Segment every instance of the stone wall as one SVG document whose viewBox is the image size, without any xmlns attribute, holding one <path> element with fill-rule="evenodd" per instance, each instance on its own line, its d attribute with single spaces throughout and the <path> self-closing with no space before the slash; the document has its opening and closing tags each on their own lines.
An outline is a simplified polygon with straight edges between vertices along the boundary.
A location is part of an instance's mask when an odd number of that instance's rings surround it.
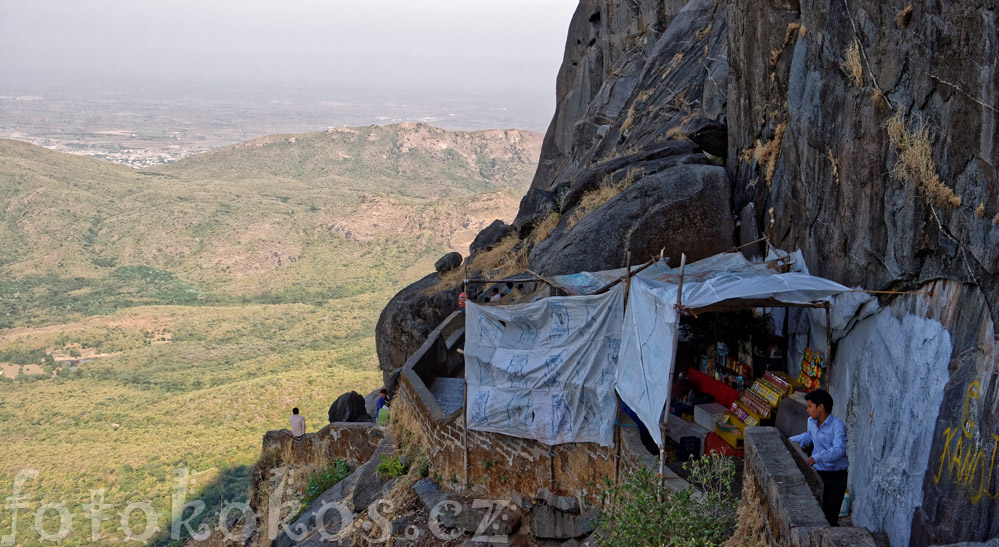
<svg viewBox="0 0 999 547">
<path fill-rule="evenodd" d="M 448 343 L 454 341 L 459 328 L 455 322 L 463 321 L 464 315 L 454 314 L 430 335 L 422 347 L 409 358 L 400 375 L 399 386 L 392 407 L 393 423 L 420 444 L 445 486 L 474 493 L 507 498 L 515 491 L 529 495 L 544 487 L 592 501 L 596 499 L 606 478 L 613 480 L 619 475 L 618 462 L 620 458 L 620 473 L 625 473 L 641 466 L 657 467 L 657 460 L 642 446 L 637 429 L 623 415 L 626 425 L 620 428 L 620 453 L 615 446 L 603 447 L 594 443 L 575 443 L 549 447 L 537 441 L 488 432 L 468 431 L 468 483 L 465 485 L 464 417 L 462 408 L 446 416 L 425 384 L 434 380 L 425 372 L 451 370 L 456 368 L 451 362 L 457 348 Z M 685 487 L 686 483 L 668 471 L 668 485 L 675 488 Z"/>
<path fill-rule="evenodd" d="M 315 433 L 307 433 L 301 440 L 295 441 L 288 429 L 267 431 L 263 438 L 262 453 L 277 449 L 282 455 L 282 465 L 301 465 L 320 460 L 322 455 L 327 460 L 342 459 L 352 467 L 362 464 L 370 458 L 375 449 L 384 437 L 384 432 L 373 423 L 357 423 L 339 422 L 330 424 Z"/>
<path fill-rule="evenodd" d="M 746 432 L 745 444 L 746 452 L 744 481 L 749 482 L 762 494 L 762 504 L 760 508 L 766 522 L 767 532 L 774 544 L 785 546 L 821 545 L 826 546 L 875 546 L 874 540 L 869 531 L 863 528 L 843 527 L 830 527 L 823 514 L 819 501 L 794 456 L 785 443 L 782 435 L 774 427 L 749 427 Z"/>
</svg>

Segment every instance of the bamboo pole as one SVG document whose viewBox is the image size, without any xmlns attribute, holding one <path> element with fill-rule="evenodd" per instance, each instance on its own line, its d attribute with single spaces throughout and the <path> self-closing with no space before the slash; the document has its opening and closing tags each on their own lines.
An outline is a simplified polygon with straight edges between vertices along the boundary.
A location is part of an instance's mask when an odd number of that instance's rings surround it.
<svg viewBox="0 0 999 547">
<path fill-rule="evenodd" d="M 832 360 L 832 336 L 830 303 L 826 302 L 825 310 L 826 324 L 826 332 L 827 338 L 825 362 L 827 373 L 830 368 Z"/>
<path fill-rule="evenodd" d="M 847 292 L 854 293 L 858 293 L 879 294 L 902 295 L 920 295 L 933 296 L 933 291 L 926 292 L 922 291 L 901 291 L 879 290 L 869 290 L 859 289 L 857 290 L 852 290 Z"/>
<path fill-rule="evenodd" d="M 554 453 L 554 449 L 552 445 L 548 445 L 548 450 L 550 466 L 549 491 L 554 493 L 555 489 L 555 470 Z"/>
<path fill-rule="evenodd" d="M 626 254 L 626 270 L 625 281 L 624 298 L 623 311 L 626 312 L 627 308 L 630 291 L 630 286 L 631 270 L 630 263 L 631 257 L 631 253 L 629 250 Z"/>
<path fill-rule="evenodd" d="M 625 280 L 626 276 L 622 276 L 592 292 L 590 295 L 594 295 L 603 294 L 619 283 Z M 652 259 L 641 266 L 630 272 L 630 276 L 634 276 L 656 263 L 657 259 Z"/>
<path fill-rule="evenodd" d="M 621 425 L 619 420 L 615 420 L 615 444 L 616 448 L 615 465 L 615 484 L 620 484 L 621 458 L 621 452 L 622 434 Z"/>
<path fill-rule="evenodd" d="M 530 283 L 543 282 L 548 283 L 545 279 L 538 277 L 529 278 L 525 277 L 526 278 L 511 278 L 489 279 L 485 278 L 479 279 L 466 279 L 466 284 L 478 284 L 501 283 L 513 282 L 524 283 Z"/>
<path fill-rule="evenodd" d="M 543 276 L 529 269 L 528 268 L 527 272 L 536 277 L 550 286 L 553 287 L 559 288 L 560 286 Z"/>
<path fill-rule="evenodd" d="M 677 300 L 675 307 L 677 321 L 677 325 L 673 333 L 673 343 L 671 359 L 669 363 L 667 377 L 669 380 L 671 390 L 672 388 L 672 375 L 675 364 L 677 351 L 680 312 L 683 308 L 682 303 L 682 293 L 684 280 L 686 261 L 686 255 L 682 252 L 681 259 L 680 272 L 677 295 Z M 663 428 L 659 425 L 661 434 L 660 439 L 660 451 L 659 474 L 660 489 L 659 496 L 661 502 L 661 491 L 664 479 L 665 457 L 665 442 Z M 666 402 L 664 410 L 669 413 L 669 407 L 671 396 L 669 390 L 666 395 Z"/>
<path fill-rule="evenodd" d="M 470 487 L 469 480 L 469 466 L 468 462 L 469 458 L 468 436 L 467 413 L 468 409 L 467 394 L 467 376 L 464 387 L 465 410 L 463 414 L 463 429 L 462 433 L 463 455 L 463 463 L 464 483 L 465 491 L 468 491 Z"/>
<path fill-rule="evenodd" d="M 767 237 L 761 237 L 761 238 L 735 247 L 728 252 L 733 252 L 741 249 L 750 245 L 767 241 Z"/>
<path fill-rule="evenodd" d="M 463 458 L 464 480 L 465 489 L 467 492 L 470 486 L 469 481 L 469 467 L 468 463 L 469 457 L 469 450 L 467 438 L 468 427 L 467 424 L 468 399 L 467 394 L 467 367 L 464 380 L 465 380 L 463 388 L 463 398 L 464 402 L 463 423 L 462 439 L 463 449 Z M 468 302 L 468 266 L 466 263 L 465 268 L 465 277 L 463 283 L 463 290 L 465 297 L 465 310 L 467 310 Z M 464 357 L 463 348 L 458 348 L 457 351 Z"/>
</svg>

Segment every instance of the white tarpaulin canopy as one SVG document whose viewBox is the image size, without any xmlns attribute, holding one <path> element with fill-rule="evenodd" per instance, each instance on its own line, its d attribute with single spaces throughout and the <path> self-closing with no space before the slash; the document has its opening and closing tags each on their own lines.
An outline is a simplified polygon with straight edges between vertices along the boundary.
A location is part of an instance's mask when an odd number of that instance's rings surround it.
<svg viewBox="0 0 999 547">
<path fill-rule="evenodd" d="M 615 376 L 622 329 L 623 291 L 622 287 L 599 296 L 553 297 L 531 303 L 507 306 L 484 306 L 469 302 L 466 306 L 465 374 L 468 390 L 467 424 L 470 429 L 495 432 L 536 439 L 550 445 L 574 442 L 595 442 L 605 446 L 613 445 L 613 430 L 616 413 Z"/>
<path fill-rule="evenodd" d="M 611 445 L 616 407 L 614 391 L 634 410 L 659 445 L 663 444 L 658 424 L 669 393 L 678 328 L 677 296 L 681 271 L 657 264 L 631 279 L 626 314 L 623 310 L 623 284 L 599 296 L 555 297 L 529 304 L 495 307 L 468 304 L 465 346 L 469 428 L 537 439 L 548 444 L 591 441 Z M 724 302 L 751 305 L 761 302 L 806 304 L 851 290 L 843 285 L 800 272 L 780 273 L 761 263 L 751 263 L 738 253 L 725 253 L 688 265 L 683 272 L 682 307 L 696 310 Z M 613 278 L 607 271 L 556 277 L 555 282 L 574 291 L 601 285 Z"/>
<path fill-rule="evenodd" d="M 635 411 L 658 445 L 662 445 L 659 420 L 670 392 L 679 318 L 676 308 L 680 271 L 676 269 L 653 277 L 638 276 L 632 279 L 617 375 L 617 390 L 624 402 Z M 728 253 L 711 257 L 692 264 L 685 268 L 681 302 L 683 307 L 695 310 L 723 302 L 745 302 L 750 305 L 761 300 L 790 304 L 806 304 L 850 291 L 847 287 L 825 279 L 798 272 L 778 273 L 762 263 L 751 263 L 738 253 Z"/>
</svg>

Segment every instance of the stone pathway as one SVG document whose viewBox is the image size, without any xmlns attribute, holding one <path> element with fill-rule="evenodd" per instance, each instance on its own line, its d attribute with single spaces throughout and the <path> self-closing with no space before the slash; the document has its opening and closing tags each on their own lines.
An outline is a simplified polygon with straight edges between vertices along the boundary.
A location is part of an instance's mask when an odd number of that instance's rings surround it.
<svg viewBox="0 0 999 547">
<path fill-rule="evenodd" d="M 435 399 L 440 406 L 445 416 L 447 416 L 463 407 L 464 383 L 464 378 L 446 378 L 442 377 L 434 380 L 430 390 Z"/>
</svg>

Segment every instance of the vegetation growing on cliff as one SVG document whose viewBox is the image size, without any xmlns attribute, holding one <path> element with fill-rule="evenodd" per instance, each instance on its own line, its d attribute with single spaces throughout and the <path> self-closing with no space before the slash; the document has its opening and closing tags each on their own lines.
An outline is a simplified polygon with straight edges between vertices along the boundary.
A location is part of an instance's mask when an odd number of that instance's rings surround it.
<svg viewBox="0 0 999 547">
<path fill-rule="evenodd" d="M 626 547 L 643 547 L 649 545 L 696 546 L 721 544 L 730 536 L 735 522 L 736 498 L 732 492 L 735 470 L 732 460 L 721 456 L 705 456 L 698 460 L 690 462 L 684 466 L 691 473 L 689 481 L 700 489 L 690 488 L 675 492 L 663 486 L 650 469 L 641 468 L 626 476 L 619 485 L 607 487 L 603 495 L 603 506 L 596 536 L 603 545 Z"/>
<path fill-rule="evenodd" d="M 961 204 L 961 197 L 956 195 L 952 189 L 941 182 L 933 157 L 932 141 L 933 133 L 927 124 L 922 120 L 913 121 L 906 118 L 903 112 L 899 111 L 888 120 L 886 127 L 891 144 L 896 149 L 896 160 L 891 174 L 899 180 L 915 188 L 922 197 L 931 205 L 943 208 L 954 208 Z"/>
</svg>

